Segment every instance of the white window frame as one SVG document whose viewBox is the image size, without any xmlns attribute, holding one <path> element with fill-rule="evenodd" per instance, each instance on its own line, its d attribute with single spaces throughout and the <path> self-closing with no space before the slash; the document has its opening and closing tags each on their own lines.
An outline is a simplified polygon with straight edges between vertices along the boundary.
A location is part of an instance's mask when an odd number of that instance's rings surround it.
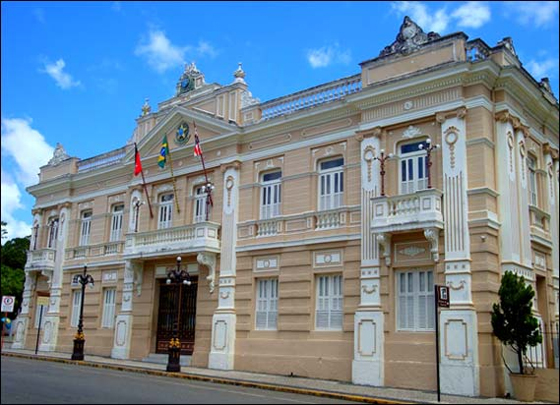
<svg viewBox="0 0 560 405">
<path fill-rule="evenodd" d="M 276 171 L 268 172 L 261 175 L 261 184 L 260 207 L 260 219 L 270 219 L 281 215 L 281 191 L 282 171 Z M 266 177 L 273 177 L 273 180 L 265 180 Z"/>
<path fill-rule="evenodd" d="M 56 248 L 56 243 L 58 236 L 59 219 L 60 218 L 57 217 L 49 219 L 48 226 L 48 242 L 47 247 L 50 248 Z"/>
<path fill-rule="evenodd" d="M 278 310 L 278 278 L 262 278 L 256 280 L 257 284 L 256 292 L 255 325 L 255 330 L 277 330 Z"/>
<path fill-rule="evenodd" d="M 103 295 L 103 308 L 102 321 L 101 328 L 112 328 L 114 327 L 116 304 L 116 288 L 105 288 Z"/>
<path fill-rule="evenodd" d="M 88 245 L 91 233 L 92 211 L 83 211 L 81 215 L 80 241 L 79 245 L 84 246 Z"/>
<path fill-rule="evenodd" d="M 206 221 L 207 202 L 207 193 L 203 190 L 203 186 L 196 186 L 193 194 L 194 198 L 193 203 L 193 223 L 200 223 Z"/>
<path fill-rule="evenodd" d="M 343 205 L 344 187 L 344 158 L 339 156 L 335 158 L 319 161 L 318 164 L 319 173 L 318 180 L 318 210 L 321 211 L 329 210 L 338 208 Z M 331 162 L 335 162 L 341 160 L 340 164 L 334 167 L 323 169 L 323 165 L 327 165 Z"/>
<path fill-rule="evenodd" d="M 316 278 L 316 299 L 315 326 L 316 330 L 332 330 L 341 331 L 343 328 L 344 315 L 343 284 L 343 278 L 341 273 L 331 274 L 318 275 Z"/>
<path fill-rule="evenodd" d="M 538 189 L 536 173 L 537 165 L 537 159 L 531 155 L 527 155 L 528 184 L 529 200 L 529 204 L 538 207 Z"/>
<path fill-rule="evenodd" d="M 410 332 L 425 332 L 434 331 L 435 327 L 434 277 L 434 270 L 429 268 L 412 269 L 400 270 L 395 272 L 396 296 L 396 330 Z"/>
<path fill-rule="evenodd" d="M 115 204 L 112 209 L 111 225 L 110 232 L 110 242 L 118 241 L 122 238 L 122 233 L 124 210 L 124 204 Z"/>
<path fill-rule="evenodd" d="M 417 140 L 414 142 L 408 142 L 403 144 L 399 144 L 399 165 L 398 169 L 399 173 L 399 193 L 404 195 L 427 189 L 428 181 L 427 155 L 425 150 L 420 148 L 416 151 L 407 152 L 403 152 L 401 148 L 415 144 L 427 146 L 425 140 L 421 141 Z"/>
<path fill-rule="evenodd" d="M 172 226 L 173 213 L 174 195 L 173 193 L 167 193 L 160 195 L 159 200 L 160 201 L 159 205 L 158 220 L 158 229 L 166 229 Z M 164 201 L 167 197 L 168 199 Z"/>
<path fill-rule="evenodd" d="M 82 295 L 81 289 L 75 289 L 73 290 L 72 291 L 72 309 L 70 325 L 72 327 L 77 327 L 79 322 L 79 315 L 81 303 Z"/>
</svg>

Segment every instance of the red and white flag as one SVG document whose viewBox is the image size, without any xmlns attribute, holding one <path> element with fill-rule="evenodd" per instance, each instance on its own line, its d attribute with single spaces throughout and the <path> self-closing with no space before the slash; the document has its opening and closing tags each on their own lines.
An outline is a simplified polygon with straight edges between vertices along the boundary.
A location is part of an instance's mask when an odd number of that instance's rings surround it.
<svg viewBox="0 0 560 405">
<path fill-rule="evenodd" d="M 141 162 L 140 155 L 138 151 L 136 143 L 135 144 L 135 163 L 134 174 L 135 176 L 142 172 L 142 167 Z"/>
<path fill-rule="evenodd" d="M 202 156 L 202 152 L 200 144 L 196 125 L 193 120 L 194 130 L 195 143 L 194 150 L 194 156 Z"/>
</svg>

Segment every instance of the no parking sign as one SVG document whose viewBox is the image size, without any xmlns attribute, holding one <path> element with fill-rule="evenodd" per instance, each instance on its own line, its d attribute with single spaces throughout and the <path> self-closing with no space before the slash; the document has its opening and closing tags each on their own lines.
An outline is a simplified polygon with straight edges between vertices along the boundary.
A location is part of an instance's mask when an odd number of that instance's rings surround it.
<svg viewBox="0 0 560 405">
<path fill-rule="evenodd" d="M 14 308 L 15 298 L 14 296 L 2 296 L 1 312 L 13 312 Z"/>
</svg>

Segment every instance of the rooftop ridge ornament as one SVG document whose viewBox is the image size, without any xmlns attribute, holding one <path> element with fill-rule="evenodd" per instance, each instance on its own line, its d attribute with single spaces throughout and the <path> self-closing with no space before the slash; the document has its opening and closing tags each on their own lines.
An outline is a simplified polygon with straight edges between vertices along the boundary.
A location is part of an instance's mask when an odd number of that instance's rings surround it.
<svg viewBox="0 0 560 405">
<path fill-rule="evenodd" d="M 51 166 L 55 166 L 62 162 L 70 157 L 66 152 L 62 145 L 58 142 L 55 149 L 53 152 L 53 157 L 49 160 L 48 165 Z"/>
<path fill-rule="evenodd" d="M 244 79 L 246 75 L 242 68 L 242 62 L 238 62 L 238 67 L 236 71 L 234 72 L 235 82 L 244 82 Z"/>
<path fill-rule="evenodd" d="M 142 107 L 142 114 L 140 115 L 144 116 L 147 115 L 151 112 L 151 108 L 148 102 L 149 100 L 150 99 L 146 98 L 143 106 Z"/>
<path fill-rule="evenodd" d="M 432 32 L 426 33 L 413 21 L 406 15 L 400 27 L 399 32 L 395 40 L 391 45 L 387 46 L 381 51 L 379 56 L 381 57 L 397 53 L 398 54 L 408 54 L 413 52 L 418 49 L 423 45 L 436 39 L 441 38 L 439 34 Z"/>
</svg>

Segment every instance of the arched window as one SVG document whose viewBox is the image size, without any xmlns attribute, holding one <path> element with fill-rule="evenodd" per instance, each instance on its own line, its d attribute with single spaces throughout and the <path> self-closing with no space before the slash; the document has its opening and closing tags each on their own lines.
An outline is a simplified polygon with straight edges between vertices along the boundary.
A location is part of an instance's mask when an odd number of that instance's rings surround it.
<svg viewBox="0 0 560 405">
<path fill-rule="evenodd" d="M 172 227 L 172 217 L 174 197 L 175 196 L 171 193 L 167 194 L 163 194 L 160 196 L 159 203 L 160 201 L 159 208 L 158 225 L 158 229 L 164 229 Z"/>
<path fill-rule="evenodd" d="M 193 223 L 198 223 L 206 221 L 207 201 L 207 194 L 204 189 L 202 185 L 196 187 L 194 191 L 194 202 L 193 204 L 194 208 L 193 219 Z"/>
<path fill-rule="evenodd" d="M 424 141 L 417 141 L 412 143 L 408 143 L 400 145 L 399 155 L 400 157 L 400 194 L 409 194 L 417 191 L 426 189 L 428 184 L 427 161 L 425 149 L 429 145 Z M 421 144 L 423 148 L 419 148 Z"/>
<path fill-rule="evenodd" d="M 48 242 L 47 247 L 50 248 L 56 248 L 56 243 L 58 235 L 59 218 L 58 217 L 54 217 L 48 220 Z"/>
<path fill-rule="evenodd" d="M 282 171 L 274 171 L 262 175 L 261 187 L 260 210 L 260 219 L 268 219 L 276 217 L 280 215 L 281 195 L 281 183 Z"/>
<path fill-rule="evenodd" d="M 122 233 L 122 228 L 124 208 L 124 204 L 118 204 L 113 206 L 112 212 L 111 223 L 110 240 L 111 242 L 120 240 Z"/>
<path fill-rule="evenodd" d="M 89 244 L 89 242 L 91 231 L 91 227 L 92 211 L 84 211 L 81 215 L 81 219 L 80 242 L 80 246 L 84 246 Z"/>
<path fill-rule="evenodd" d="M 530 205 L 538 206 L 537 177 L 536 178 L 537 160 L 532 155 L 528 154 L 527 157 L 528 181 L 529 201 Z"/>
<path fill-rule="evenodd" d="M 338 156 L 338 158 L 326 160 L 319 162 L 319 169 L 318 190 L 319 200 L 318 204 L 319 210 L 328 210 L 337 208 L 342 206 L 343 201 L 344 183 L 343 174 L 344 158 Z"/>
</svg>

